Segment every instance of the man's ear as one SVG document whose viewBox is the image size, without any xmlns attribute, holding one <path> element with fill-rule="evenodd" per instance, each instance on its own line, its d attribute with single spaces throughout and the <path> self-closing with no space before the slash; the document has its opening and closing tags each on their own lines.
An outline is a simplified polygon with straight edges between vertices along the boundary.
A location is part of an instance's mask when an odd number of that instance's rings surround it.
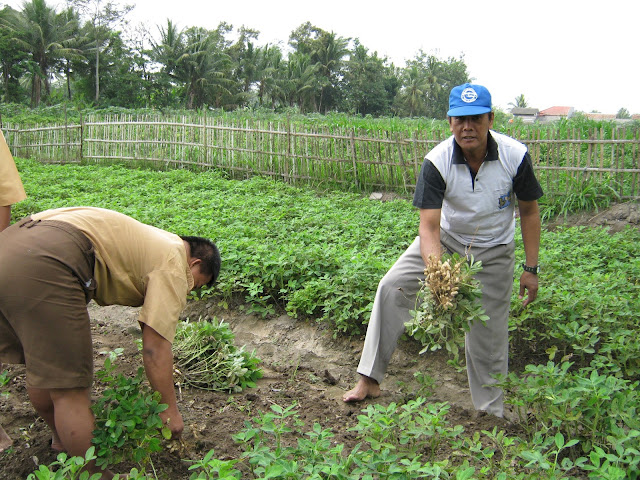
<svg viewBox="0 0 640 480">
<path fill-rule="evenodd" d="M 188 263 L 189 265 L 189 267 L 200 264 L 203 261 L 199 258 L 191 258 Z"/>
</svg>

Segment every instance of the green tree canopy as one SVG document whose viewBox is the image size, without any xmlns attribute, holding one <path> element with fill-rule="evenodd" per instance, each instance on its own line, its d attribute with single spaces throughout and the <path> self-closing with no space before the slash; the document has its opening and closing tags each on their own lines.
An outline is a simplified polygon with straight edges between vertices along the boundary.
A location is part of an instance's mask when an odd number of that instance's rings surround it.
<svg viewBox="0 0 640 480">
<path fill-rule="evenodd" d="M 514 100 L 514 102 L 509 102 L 509 104 L 513 107 L 521 108 L 525 108 L 529 106 L 525 98 L 524 94 L 519 94 Z"/>
<path fill-rule="evenodd" d="M 629 119 L 631 118 L 631 114 L 629 112 L 626 108 L 620 108 L 617 113 L 616 116 L 617 119 Z"/>
<path fill-rule="evenodd" d="M 24 100 L 28 91 L 33 107 L 42 101 L 57 102 L 72 99 L 75 103 L 108 106 L 167 108 L 293 108 L 303 113 L 338 111 L 377 116 L 389 115 L 446 118 L 449 89 L 470 79 L 463 57 L 442 59 L 421 51 L 403 67 L 395 66 L 360 42 L 305 22 L 291 32 L 286 50 L 279 44 L 260 44 L 258 30 L 243 26 L 236 31 L 232 25 L 222 22 L 213 30 L 191 26 L 180 28 L 170 19 L 153 33 L 132 31 L 128 22 L 131 6 L 118 4 L 116 0 L 69 0 L 65 9 L 59 13 L 44 0 L 28 0 L 21 11 L 5 8 L 0 13 L 0 56 L 2 96 L 6 100 Z"/>
</svg>

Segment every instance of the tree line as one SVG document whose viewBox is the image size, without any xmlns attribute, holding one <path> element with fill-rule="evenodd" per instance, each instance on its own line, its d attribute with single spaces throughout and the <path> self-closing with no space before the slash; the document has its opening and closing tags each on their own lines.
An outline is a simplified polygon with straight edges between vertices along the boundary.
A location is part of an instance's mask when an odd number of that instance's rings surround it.
<svg viewBox="0 0 640 480">
<path fill-rule="evenodd" d="M 401 68 L 371 51 L 357 39 L 343 37 L 306 22 L 291 32 L 286 50 L 275 44 L 258 45 L 259 31 L 244 26 L 235 31 L 233 26 L 223 21 L 213 30 L 195 26 L 180 28 L 170 19 L 153 34 L 143 29 L 130 27 L 128 18 L 133 7 L 102 0 L 68 0 L 67 7 L 59 11 L 44 0 L 29 0 L 18 10 L 5 6 L 0 12 L 0 33 L 1 99 L 7 103 L 29 104 L 33 107 L 68 102 L 76 105 L 96 107 L 218 109 L 232 110 L 263 107 L 277 111 L 293 111 L 301 113 L 324 113 L 335 111 L 358 115 L 445 118 L 450 88 L 470 80 L 463 57 L 442 59 L 421 50 Z"/>
</svg>

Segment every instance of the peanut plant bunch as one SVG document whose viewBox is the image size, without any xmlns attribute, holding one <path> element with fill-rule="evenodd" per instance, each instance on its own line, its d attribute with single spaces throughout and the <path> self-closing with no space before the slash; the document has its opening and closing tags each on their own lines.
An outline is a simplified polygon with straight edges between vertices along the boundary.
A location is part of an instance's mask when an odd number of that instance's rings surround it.
<svg viewBox="0 0 640 480">
<path fill-rule="evenodd" d="M 464 345 L 465 334 L 470 330 L 471 323 L 475 321 L 487 322 L 488 318 L 481 304 L 482 291 L 480 283 L 474 276 L 482 270 L 481 261 L 474 261 L 473 256 L 465 257 L 455 254 L 443 254 L 440 259 L 432 255 L 428 258 L 424 272 L 426 278 L 420 281 L 420 288 L 417 295 L 415 310 L 411 311 L 412 320 L 405 324 L 408 334 L 420 342 L 424 348 L 419 352 L 434 351 L 444 348 L 454 357 L 448 362 L 459 368 L 460 350 Z"/>
<path fill-rule="evenodd" d="M 260 360 L 255 356 L 255 352 L 244 351 L 244 347 L 235 347 L 234 342 L 234 336 L 229 325 L 222 320 L 218 321 L 214 317 L 213 321 L 200 320 L 196 322 L 181 322 L 177 330 L 173 347 L 176 383 L 181 386 L 187 386 L 205 390 L 235 392 L 240 392 L 246 388 L 256 387 L 255 381 L 263 376 L 259 366 Z"/>
</svg>

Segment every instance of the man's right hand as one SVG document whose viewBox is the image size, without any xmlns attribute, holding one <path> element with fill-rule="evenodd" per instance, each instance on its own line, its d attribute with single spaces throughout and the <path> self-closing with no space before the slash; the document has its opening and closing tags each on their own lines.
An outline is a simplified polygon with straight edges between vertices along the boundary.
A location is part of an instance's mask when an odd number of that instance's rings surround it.
<svg viewBox="0 0 640 480">
<path fill-rule="evenodd" d="M 177 439 L 181 436 L 184 429 L 184 422 L 182 416 L 179 411 L 175 408 L 173 409 L 169 408 L 159 414 L 163 422 L 170 430 L 172 435 L 171 439 Z"/>
</svg>

